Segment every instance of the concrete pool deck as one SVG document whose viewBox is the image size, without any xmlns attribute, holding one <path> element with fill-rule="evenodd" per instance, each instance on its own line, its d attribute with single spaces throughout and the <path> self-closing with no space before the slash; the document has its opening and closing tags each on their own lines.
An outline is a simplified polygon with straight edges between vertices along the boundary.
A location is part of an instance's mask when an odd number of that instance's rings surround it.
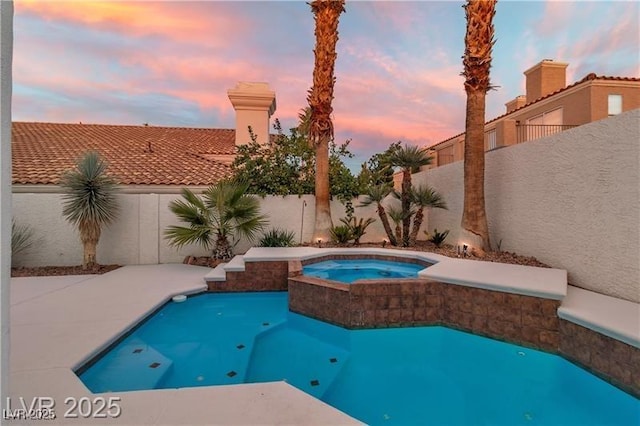
<svg viewBox="0 0 640 426">
<path fill-rule="evenodd" d="M 36 397 L 46 397 L 55 399 L 57 419 L 50 424 L 90 424 L 97 423 L 161 425 L 190 424 L 317 424 L 321 425 L 362 424 L 351 417 L 283 382 L 97 394 L 92 394 L 73 373 L 75 369 L 106 347 L 141 319 L 176 294 L 196 293 L 206 290 L 207 286 L 203 279 L 212 269 L 178 264 L 126 266 L 104 275 L 16 278 L 11 280 L 11 331 L 10 392 L 13 408 L 20 407 L 19 397 L 29 404 Z M 558 310 L 562 318 L 587 327 L 636 347 L 640 347 L 639 305 L 611 298 L 569 286 L 569 293 Z M 65 411 L 71 407 L 64 400 L 69 397 L 108 398 L 112 396 L 120 398 L 121 416 L 109 420 L 92 418 L 63 418 Z M 556 285 L 535 287 L 535 291 L 556 300 L 567 292 L 566 278 L 555 276 Z M 253 250 L 245 261 L 299 257 L 293 253 Z M 481 266 L 482 262 L 466 261 L 495 271 L 502 270 L 512 277 L 532 275 L 519 273 L 528 271 L 498 264 Z M 445 278 L 452 284 L 468 285 L 466 268 L 453 268 Z M 476 276 L 476 280 L 486 275 L 493 281 L 476 285 L 490 288 L 503 283 L 487 270 Z M 42 420 L 15 421 L 10 424 L 42 424 Z M 244 262 L 236 260 L 229 269 L 242 270 Z M 318 251 L 312 249 L 304 252 L 304 256 L 317 257 Z M 507 287 L 516 292 L 523 291 L 511 285 Z M 444 260 L 429 254 L 432 261 Z M 445 274 L 441 267 L 433 274 Z M 460 265 L 457 258 L 449 266 Z"/>
<path fill-rule="evenodd" d="M 126 266 L 106 274 L 56 277 L 11 278 L 11 295 L 10 395 L 14 409 L 20 406 L 19 397 L 30 403 L 35 397 L 49 397 L 55 400 L 57 420 L 12 421 L 11 424 L 91 424 L 101 423 L 136 425 L 254 424 L 337 425 L 362 424 L 351 417 L 283 382 L 97 394 L 92 394 L 72 371 L 111 343 L 138 321 L 174 295 L 201 292 L 207 288 L 202 278 L 210 268 L 173 264 L 164 265 Z M 70 405 L 65 403 L 66 398 L 120 397 L 121 416 L 112 419 L 63 417 Z"/>
</svg>

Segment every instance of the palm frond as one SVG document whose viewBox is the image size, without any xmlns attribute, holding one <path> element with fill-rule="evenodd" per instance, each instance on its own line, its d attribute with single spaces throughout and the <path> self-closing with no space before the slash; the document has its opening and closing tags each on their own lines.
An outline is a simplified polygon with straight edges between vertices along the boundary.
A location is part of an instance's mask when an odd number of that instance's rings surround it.
<svg viewBox="0 0 640 426">
<path fill-rule="evenodd" d="M 165 238 L 169 240 L 169 244 L 179 248 L 188 244 L 198 244 L 208 250 L 212 245 L 212 228 L 205 226 L 192 226 L 188 227 L 171 225 L 165 231 Z"/>
<path fill-rule="evenodd" d="M 432 188 L 428 186 L 419 186 L 421 187 L 412 188 L 410 195 L 412 204 L 418 207 L 426 207 L 447 209 L 447 206 L 441 194 L 440 194 Z"/>
</svg>

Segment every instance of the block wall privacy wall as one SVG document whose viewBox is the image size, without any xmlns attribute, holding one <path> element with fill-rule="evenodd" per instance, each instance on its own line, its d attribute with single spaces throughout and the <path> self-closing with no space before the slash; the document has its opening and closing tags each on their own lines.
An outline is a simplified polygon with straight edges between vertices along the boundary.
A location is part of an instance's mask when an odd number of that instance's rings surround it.
<svg viewBox="0 0 640 426">
<path fill-rule="evenodd" d="M 501 240 L 501 249 L 536 258 L 554 267 L 568 270 L 570 283 L 583 288 L 640 303 L 640 109 L 575 128 L 546 138 L 488 152 L 486 158 L 485 198 L 491 239 L 494 249 Z M 448 243 L 455 243 L 459 235 L 463 204 L 463 161 L 415 174 L 414 182 L 426 182 L 445 196 L 450 210 L 432 210 L 429 217 L 429 229 L 451 229 Z"/>
</svg>

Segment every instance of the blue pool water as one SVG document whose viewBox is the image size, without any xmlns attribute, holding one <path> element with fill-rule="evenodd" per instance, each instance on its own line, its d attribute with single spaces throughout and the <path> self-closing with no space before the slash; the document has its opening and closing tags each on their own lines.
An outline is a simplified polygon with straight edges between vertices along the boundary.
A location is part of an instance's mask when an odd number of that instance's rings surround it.
<svg viewBox="0 0 640 426">
<path fill-rule="evenodd" d="M 418 276 L 418 272 L 426 268 L 418 264 L 408 263 L 365 259 L 363 260 L 329 260 L 308 265 L 303 267 L 303 274 L 310 276 L 348 283 L 361 279 L 409 278 L 414 278 Z"/>
<path fill-rule="evenodd" d="M 171 388 L 283 380 L 368 424 L 391 425 L 429 424 L 440 425 L 640 425 L 640 401 L 557 356 L 441 327 L 362 330 L 347 330 L 288 312 L 286 293 L 246 293 L 242 294 L 207 294 L 188 298 L 184 303 L 169 303 L 80 375 L 81 379 L 92 392 Z"/>
</svg>

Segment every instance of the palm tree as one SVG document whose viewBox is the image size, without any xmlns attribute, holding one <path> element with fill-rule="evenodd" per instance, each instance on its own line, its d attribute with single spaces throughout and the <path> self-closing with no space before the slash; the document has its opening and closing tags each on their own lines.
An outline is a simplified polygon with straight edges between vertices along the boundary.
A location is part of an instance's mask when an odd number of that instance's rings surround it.
<svg viewBox="0 0 640 426">
<path fill-rule="evenodd" d="M 359 206 L 367 206 L 375 203 L 378 215 L 391 245 L 397 246 L 398 242 L 391 228 L 387 214 L 382 202 L 391 192 L 392 188 L 388 185 L 380 184 L 381 185 L 368 186 L 367 191 L 364 195 L 364 199 Z"/>
<path fill-rule="evenodd" d="M 409 146 L 405 145 L 397 149 L 390 155 L 389 160 L 390 164 L 394 166 L 402 168 L 402 182 L 400 198 L 403 215 L 402 226 L 402 245 L 406 248 L 410 243 L 410 234 L 411 216 L 410 212 L 411 204 L 411 174 L 418 172 L 420 167 L 431 163 L 432 159 L 426 148 L 420 148 L 416 146 Z"/>
<path fill-rule="evenodd" d="M 395 224 L 395 238 L 398 242 L 402 240 L 402 232 L 401 225 L 404 219 L 408 215 L 403 212 L 401 208 L 391 207 L 388 211 L 389 216 Z"/>
<path fill-rule="evenodd" d="M 416 242 L 418 233 L 424 219 L 424 208 L 438 208 L 447 209 L 446 203 L 440 194 L 432 188 L 427 186 L 420 186 L 411 190 L 411 202 L 416 210 L 410 236 L 410 244 L 413 246 Z"/>
<path fill-rule="evenodd" d="M 489 237 L 484 194 L 484 171 L 485 167 L 484 144 L 485 100 L 486 94 L 492 87 L 490 83 L 490 69 L 491 65 L 494 30 L 492 21 L 495 14 L 496 0 L 468 0 L 465 9 L 467 24 L 465 39 L 465 51 L 463 59 L 465 81 L 464 85 L 467 96 L 464 151 L 464 204 L 462 222 L 464 238 L 481 252 L 491 249 Z"/>
<path fill-rule="evenodd" d="M 208 249 L 213 245 L 212 258 L 227 260 L 233 256 L 233 248 L 242 236 L 250 241 L 254 240 L 267 223 L 266 217 L 260 214 L 260 205 L 258 199 L 254 196 L 246 194 L 248 183 L 227 180 L 221 181 L 205 190 L 202 198 L 187 188 L 183 188 L 182 193 L 183 200 L 174 200 L 169 205 L 170 210 L 183 222 L 187 222 L 190 226 L 169 226 L 165 232 L 165 236 L 172 246 L 181 247 L 187 244 L 196 243 Z"/>
<path fill-rule="evenodd" d="M 309 91 L 308 100 L 311 111 L 310 115 L 309 136 L 310 145 L 315 149 L 316 160 L 315 183 L 315 224 L 313 240 L 329 240 L 332 226 L 330 207 L 329 174 L 329 143 L 333 138 L 333 124 L 331 119 L 333 94 L 335 80 L 334 73 L 335 62 L 337 55 L 336 50 L 339 16 L 344 10 L 345 0 L 313 0 L 310 4 L 315 20 L 315 31 L 316 43 L 314 51 L 315 55 L 315 62 L 313 74 L 313 85 Z"/>
<path fill-rule="evenodd" d="M 70 222 L 78 228 L 83 246 L 83 269 L 95 268 L 96 264 L 96 252 L 102 227 L 111 223 L 116 219 L 118 212 L 118 204 L 115 196 L 115 192 L 117 183 L 114 179 L 106 175 L 107 164 L 102 160 L 97 152 L 91 151 L 85 154 L 76 164 L 75 168 L 64 173 L 59 183 L 65 190 L 63 208 L 63 216 Z"/>
</svg>

